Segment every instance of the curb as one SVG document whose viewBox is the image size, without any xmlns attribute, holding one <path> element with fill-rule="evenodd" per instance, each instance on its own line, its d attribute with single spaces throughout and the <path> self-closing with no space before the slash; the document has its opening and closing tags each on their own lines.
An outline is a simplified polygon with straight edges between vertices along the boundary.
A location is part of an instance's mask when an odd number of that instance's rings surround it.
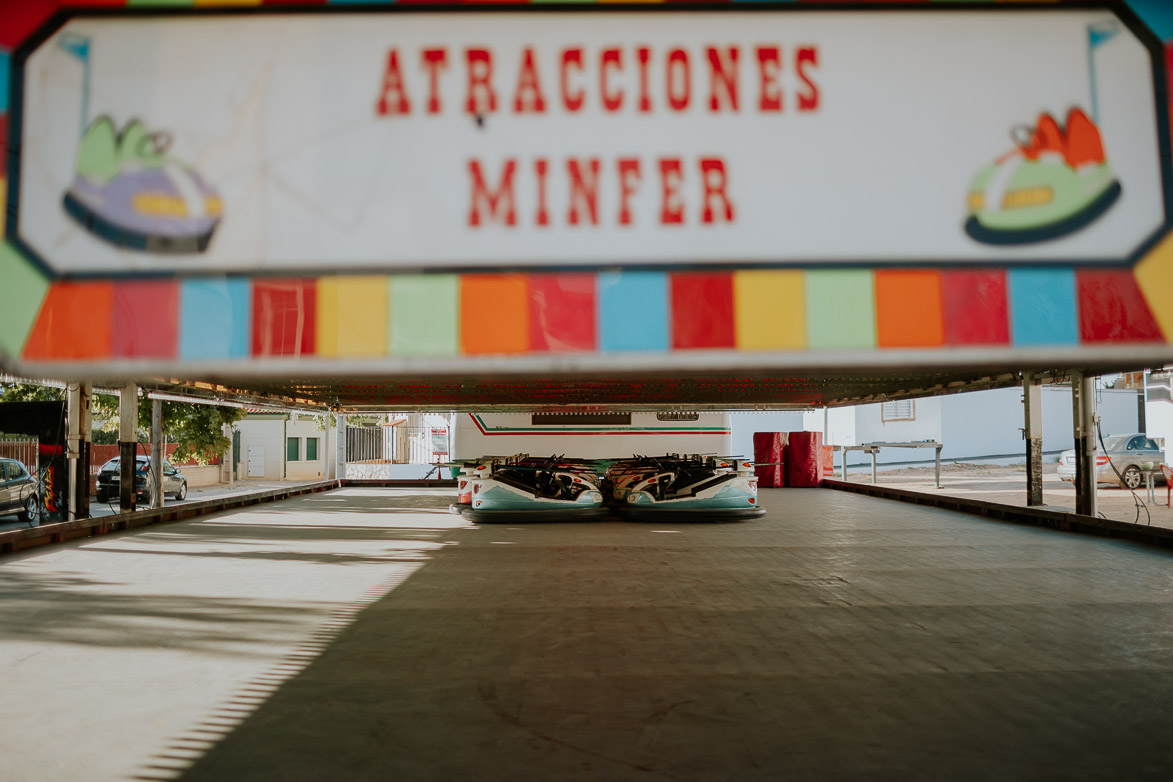
<svg viewBox="0 0 1173 782">
<path fill-rule="evenodd" d="M 834 479 L 824 479 L 823 483 L 827 488 L 962 512 L 1017 524 L 1023 524 L 1066 532 L 1131 541 L 1173 549 L 1173 529 L 1128 523 L 1068 512 L 1048 510 L 1041 508 L 1015 506 L 991 502 L 867 484 L 857 484 Z"/>
</svg>

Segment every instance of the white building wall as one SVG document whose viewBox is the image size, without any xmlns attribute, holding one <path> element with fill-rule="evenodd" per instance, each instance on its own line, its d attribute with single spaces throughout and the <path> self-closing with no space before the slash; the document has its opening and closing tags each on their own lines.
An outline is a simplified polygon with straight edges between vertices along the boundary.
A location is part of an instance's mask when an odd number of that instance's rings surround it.
<svg viewBox="0 0 1173 782">
<path fill-rule="evenodd" d="M 855 407 L 838 407 L 804 412 L 802 430 L 823 432 L 823 445 L 855 445 L 861 442 L 858 437 Z"/>
<path fill-rule="evenodd" d="M 859 444 L 879 442 L 905 443 L 931 441 L 938 441 L 942 434 L 941 417 L 941 397 L 912 400 L 913 415 L 911 420 L 893 420 L 885 421 L 882 412 L 883 404 L 869 404 L 855 407 L 856 415 L 856 436 Z M 897 461 L 915 459 L 914 452 L 906 449 L 891 451 Z M 881 456 L 887 455 L 886 451 L 881 451 Z"/>
<path fill-rule="evenodd" d="M 241 434 L 240 464 L 238 478 L 242 480 L 280 480 L 283 476 L 285 448 L 284 434 L 285 416 L 246 418 L 236 423 L 235 427 Z M 264 447 L 264 476 L 249 476 L 247 467 L 248 459 L 248 450 L 250 445 L 260 445 Z"/>
<path fill-rule="evenodd" d="M 327 461 L 332 443 L 329 439 L 329 428 L 322 428 L 322 417 L 311 415 L 298 415 L 294 414 L 286 425 L 285 435 L 286 439 L 297 438 L 299 442 L 299 461 L 285 461 L 285 477 L 290 480 L 325 480 L 327 473 Z M 307 459 L 307 441 L 314 438 L 318 441 L 316 459 Z"/>
<path fill-rule="evenodd" d="M 732 449 L 728 455 L 733 456 L 742 456 L 748 459 L 754 459 L 753 442 L 753 433 L 758 432 L 779 432 L 804 431 L 804 413 L 800 411 L 765 411 L 761 412 L 730 412 L 730 421 L 732 441 Z"/>
</svg>

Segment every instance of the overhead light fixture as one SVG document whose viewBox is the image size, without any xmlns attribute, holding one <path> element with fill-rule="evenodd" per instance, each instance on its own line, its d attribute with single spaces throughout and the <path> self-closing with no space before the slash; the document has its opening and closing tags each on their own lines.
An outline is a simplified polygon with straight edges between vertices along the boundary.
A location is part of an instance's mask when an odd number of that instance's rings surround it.
<svg viewBox="0 0 1173 782">
<path fill-rule="evenodd" d="M 147 393 L 147 398 L 155 400 L 207 405 L 212 406 L 236 408 L 241 409 L 245 408 L 244 404 L 239 402 L 228 400 L 219 400 L 202 397 L 182 395 L 151 391 Z"/>
</svg>

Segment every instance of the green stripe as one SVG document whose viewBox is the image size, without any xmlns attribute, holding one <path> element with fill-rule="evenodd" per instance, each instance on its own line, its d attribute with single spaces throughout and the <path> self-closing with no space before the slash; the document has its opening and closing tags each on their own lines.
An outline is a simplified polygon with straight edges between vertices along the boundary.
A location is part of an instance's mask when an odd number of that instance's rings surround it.
<svg viewBox="0 0 1173 782">
<path fill-rule="evenodd" d="M 48 280 L 7 241 L 0 244 L 0 278 L 4 283 L 0 288 L 0 347 L 14 360 L 20 358 L 28 335 L 38 315 L 49 286 Z"/>
</svg>

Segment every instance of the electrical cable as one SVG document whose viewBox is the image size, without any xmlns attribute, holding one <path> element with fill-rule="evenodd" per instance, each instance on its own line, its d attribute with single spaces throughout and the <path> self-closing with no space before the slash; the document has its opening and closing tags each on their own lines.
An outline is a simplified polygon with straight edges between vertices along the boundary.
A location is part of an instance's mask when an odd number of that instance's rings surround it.
<svg viewBox="0 0 1173 782">
<path fill-rule="evenodd" d="M 1151 527 L 1151 514 L 1146 506 L 1134 489 L 1126 484 L 1122 475 L 1110 457 L 1108 457 L 1108 463 L 1118 478 L 1122 487 L 1127 488 L 1131 493 L 1136 509 L 1136 514 L 1133 524 L 1139 524 L 1140 511 L 1143 507 L 1147 518 L 1147 525 Z M 1105 456 L 1109 453 L 1104 441 L 1101 429 L 1097 420 L 1095 425 L 1098 439 L 1102 450 Z M 1092 464 L 1093 471 L 1096 471 L 1096 465 Z"/>
</svg>

